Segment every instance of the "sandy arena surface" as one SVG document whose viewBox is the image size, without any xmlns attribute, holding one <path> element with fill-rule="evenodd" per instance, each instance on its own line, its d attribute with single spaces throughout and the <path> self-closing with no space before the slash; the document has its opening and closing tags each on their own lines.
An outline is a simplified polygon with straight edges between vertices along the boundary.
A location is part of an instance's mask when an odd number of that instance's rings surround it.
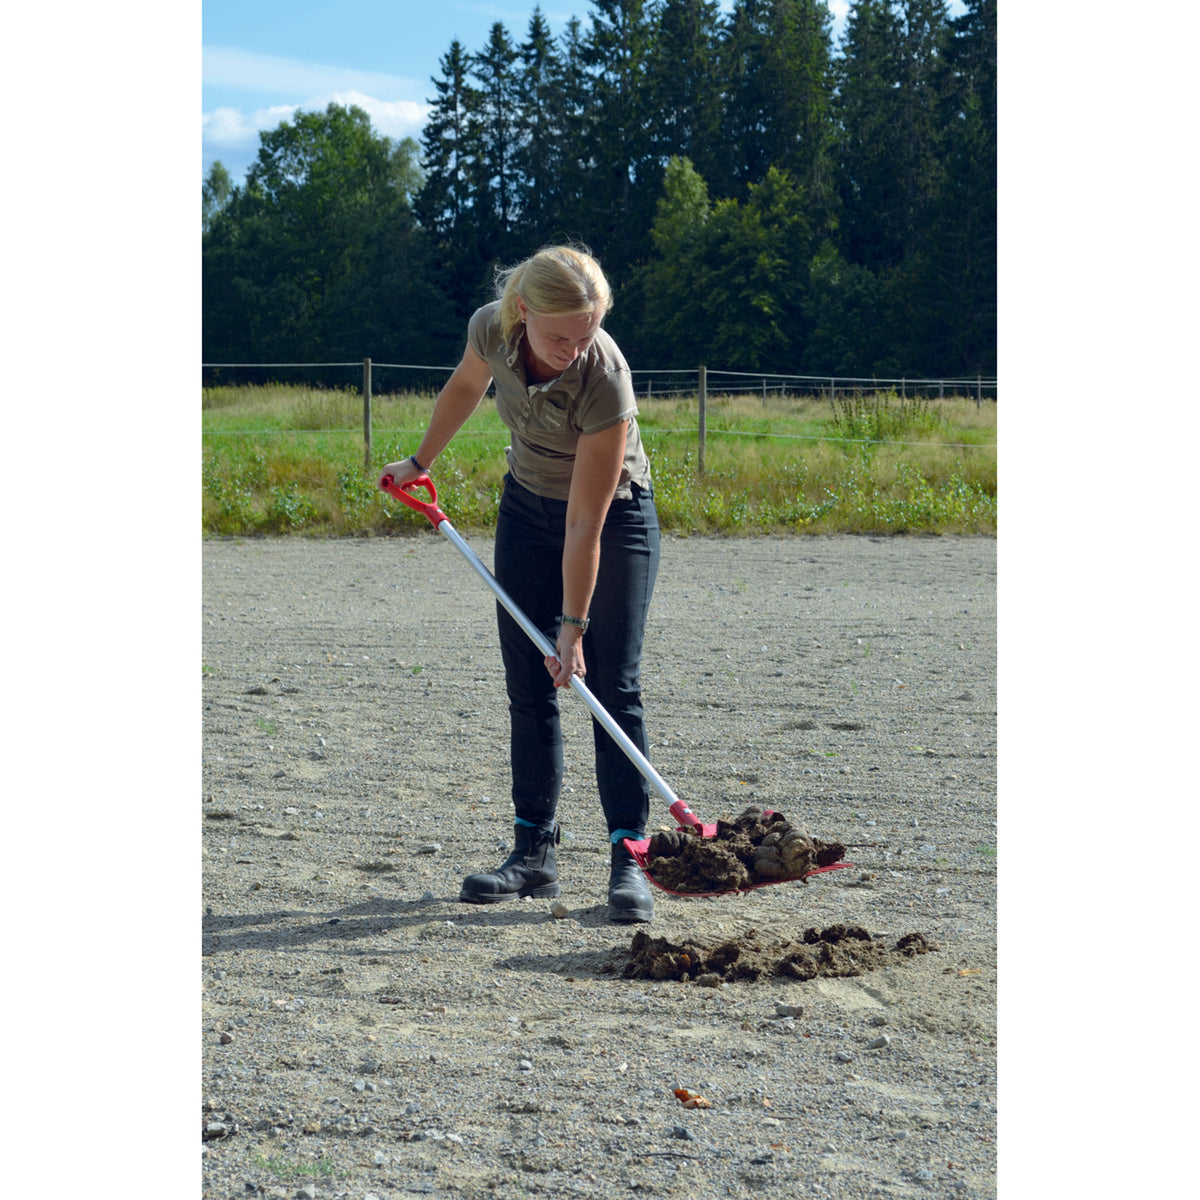
<svg viewBox="0 0 1200 1200">
<path fill-rule="evenodd" d="M 846 843 L 854 868 L 719 899 L 678 899 L 657 890 L 654 924 L 622 928 L 604 919 L 608 850 L 592 772 L 590 716 L 577 696 L 562 696 L 567 762 L 559 865 L 562 899 L 474 907 L 457 901 L 461 876 L 498 865 L 511 838 L 506 710 L 492 596 L 451 543 L 429 530 L 416 537 L 367 540 L 209 540 L 203 545 L 203 692 L 202 1173 L 204 1197 L 705 1197 L 983 1197 L 996 1195 L 996 540 L 982 537 L 667 539 L 648 629 L 643 686 L 654 766 L 707 823 L 753 805 L 778 810 L 819 838 Z M 741 944 L 764 952 L 836 925 L 863 929 L 884 945 L 918 932 L 934 949 L 848 975 L 723 981 L 631 978 L 624 973 L 637 929 L 677 945 Z M 664 804 L 652 810 L 651 829 L 673 825 Z M 467 539 L 489 565 L 490 539 Z"/>
</svg>

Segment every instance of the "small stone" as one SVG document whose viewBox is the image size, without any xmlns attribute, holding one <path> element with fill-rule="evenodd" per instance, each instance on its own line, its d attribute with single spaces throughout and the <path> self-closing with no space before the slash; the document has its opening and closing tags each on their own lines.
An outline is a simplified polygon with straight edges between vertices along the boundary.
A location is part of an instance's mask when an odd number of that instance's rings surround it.
<svg viewBox="0 0 1200 1200">
<path fill-rule="evenodd" d="M 826 1156 L 836 1154 L 837 1150 L 836 1146 L 831 1142 L 827 1142 L 822 1146 L 821 1154 Z"/>
<path fill-rule="evenodd" d="M 720 975 L 714 972 L 700 974 L 695 981 L 697 986 L 708 988 L 719 988 L 723 985 L 723 981 Z"/>
<path fill-rule="evenodd" d="M 887 1017 L 881 1013 L 875 1013 L 870 1016 L 867 1023 L 872 1026 L 882 1026 L 887 1024 Z"/>
<path fill-rule="evenodd" d="M 219 1040 L 220 1044 L 225 1045 L 231 1044 L 234 1040 L 233 1035 L 227 1031 L 222 1031 L 219 1036 Z"/>
<path fill-rule="evenodd" d="M 889 1036 L 884 1034 L 867 1043 L 865 1049 L 870 1050 L 881 1049 L 890 1047 L 891 1042 Z"/>
<path fill-rule="evenodd" d="M 534 1071 L 534 1064 L 528 1059 L 521 1059 L 518 1063 L 518 1070 L 528 1073 Z"/>
<path fill-rule="evenodd" d="M 776 1016 L 784 1017 L 798 1017 L 802 1015 L 804 1010 L 802 1005 L 784 1003 L 782 1002 L 776 1002 L 774 1006 Z"/>
<path fill-rule="evenodd" d="M 674 1125 L 671 1130 L 670 1136 L 677 1139 L 691 1141 L 698 1141 L 697 1136 L 689 1129 L 681 1125 Z"/>
<path fill-rule="evenodd" d="M 926 1168 L 922 1168 L 915 1172 L 914 1178 L 920 1181 L 929 1181 L 933 1180 L 934 1176 L 933 1172 Z"/>
<path fill-rule="evenodd" d="M 847 1051 L 837 1051 L 835 1057 L 839 1062 L 846 1063 L 853 1061 L 853 1054 Z"/>
<path fill-rule="evenodd" d="M 416 853 L 420 855 L 433 855 L 441 852 L 442 848 L 442 844 L 435 842 L 423 844 L 417 848 Z"/>
<path fill-rule="evenodd" d="M 566 918 L 569 914 L 569 909 L 567 905 L 560 900 L 556 900 L 550 907 L 550 912 L 553 917 L 560 920 Z"/>
</svg>

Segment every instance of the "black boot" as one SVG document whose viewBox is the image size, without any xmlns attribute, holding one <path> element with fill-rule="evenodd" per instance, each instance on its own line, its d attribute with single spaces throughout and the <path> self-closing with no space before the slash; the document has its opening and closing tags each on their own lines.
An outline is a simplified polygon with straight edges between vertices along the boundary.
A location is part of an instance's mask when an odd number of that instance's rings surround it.
<svg viewBox="0 0 1200 1200">
<path fill-rule="evenodd" d="M 559 829 L 545 830 L 517 824 L 515 828 L 513 850 L 507 860 L 493 873 L 474 874 L 463 880 L 459 900 L 470 903 L 487 904 L 525 896 L 540 898 L 556 897 L 561 893 L 556 874 L 555 847 L 561 836 Z"/>
<path fill-rule="evenodd" d="M 621 923 L 648 923 L 653 919 L 654 909 L 652 894 L 644 874 L 622 841 L 612 845 L 611 868 L 608 897 L 608 917 L 610 921 Z"/>
</svg>

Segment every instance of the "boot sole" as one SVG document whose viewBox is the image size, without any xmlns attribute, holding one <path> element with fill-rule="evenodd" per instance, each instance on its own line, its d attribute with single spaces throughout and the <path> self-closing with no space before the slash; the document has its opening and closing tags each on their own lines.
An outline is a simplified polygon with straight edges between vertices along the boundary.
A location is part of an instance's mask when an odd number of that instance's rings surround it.
<svg viewBox="0 0 1200 1200">
<path fill-rule="evenodd" d="M 643 923 L 650 923 L 653 919 L 653 909 L 615 909 L 610 906 L 608 910 L 608 918 L 610 922 L 622 924 Z"/>
<path fill-rule="evenodd" d="M 460 892 L 459 901 L 476 904 L 493 904 L 516 899 L 528 897 L 538 899 L 558 897 L 561 892 L 561 886 L 556 883 L 543 885 L 533 889 L 510 893 L 490 894 L 475 894 L 464 891 Z"/>
</svg>

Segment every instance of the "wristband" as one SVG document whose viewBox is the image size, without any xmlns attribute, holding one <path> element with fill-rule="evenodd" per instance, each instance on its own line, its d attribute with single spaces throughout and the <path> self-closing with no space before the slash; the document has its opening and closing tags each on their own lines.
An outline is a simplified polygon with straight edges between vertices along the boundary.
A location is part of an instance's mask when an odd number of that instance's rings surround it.
<svg viewBox="0 0 1200 1200">
<path fill-rule="evenodd" d="M 427 474 L 427 469 L 419 463 L 415 455 L 409 455 L 409 461 L 423 474 Z"/>
</svg>

